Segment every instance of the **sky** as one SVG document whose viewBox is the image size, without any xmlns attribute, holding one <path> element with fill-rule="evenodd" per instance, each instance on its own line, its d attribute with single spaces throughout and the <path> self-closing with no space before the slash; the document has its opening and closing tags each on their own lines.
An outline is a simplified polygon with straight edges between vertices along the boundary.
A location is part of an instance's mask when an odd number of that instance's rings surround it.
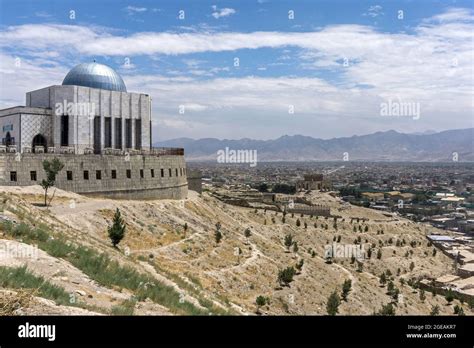
<svg viewBox="0 0 474 348">
<path fill-rule="evenodd" d="M 154 141 L 176 138 L 269 139 L 298 134 L 327 139 L 391 130 L 407 133 L 417 133 L 474 127 L 473 97 L 474 61 L 474 14 L 472 1 L 404 1 L 292 0 L 188 1 L 54 0 L 45 1 L 0 0 L 0 108 L 25 104 L 25 92 L 61 83 L 68 71 L 77 64 L 95 61 L 108 65 L 121 74 L 129 91 L 150 94 L 153 100 L 153 137 Z"/>
</svg>

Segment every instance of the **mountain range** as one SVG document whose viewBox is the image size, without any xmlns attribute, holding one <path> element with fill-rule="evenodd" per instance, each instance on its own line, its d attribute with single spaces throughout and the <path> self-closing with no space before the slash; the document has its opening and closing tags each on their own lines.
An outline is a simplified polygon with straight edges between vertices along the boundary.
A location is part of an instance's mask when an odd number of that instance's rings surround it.
<svg viewBox="0 0 474 348">
<path fill-rule="evenodd" d="M 474 162 L 474 128 L 466 129 L 450 130 L 434 133 L 409 134 L 401 133 L 393 130 L 365 135 L 327 139 L 319 139 L 308 136 L 296 135 L 291 136 L 285 135 L 273 140 L 257 140 L 245 138 L 236 140 L 209 138 L 198 139 L 180 138 L 153 143 L 155 147 L 181 147 L 185 149 L 186 160 L 197 161 L 216 161 L 218 151 L 227 149 L 232 150 L 257 150 L 258 161 L 335 161 L 344 159 L 362 161 L 413 161 L 446 162 L 454 161 L 465 162 Z"/>
</svg>

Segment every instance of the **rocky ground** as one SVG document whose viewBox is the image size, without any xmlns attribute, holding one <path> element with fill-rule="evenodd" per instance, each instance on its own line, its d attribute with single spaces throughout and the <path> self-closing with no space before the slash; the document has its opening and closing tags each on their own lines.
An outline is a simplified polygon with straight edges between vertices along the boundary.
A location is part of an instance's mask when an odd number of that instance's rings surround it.
<svg viewBox="0 0 474 348">
<path fill-rule="evenodd" d="M 434 306 L 439 306 L 440 314 L 453 314 L 454 305 L 462 306 L 466 314 L 472 314 L 468 306 L 456 300 L 449 305 L 443 296 L 427 293 L 424 300 L 420 300 L 420 292 L 406 283 L 409 279 L 447 274 L 452 271 L 452 261 L 439 251 L 433 257 L 433 246 L 429 246 L 425 236 L 433 231 L 432 227 L 416 224 L 402 218 L 386 216 L 380 212 L 360 207 L 344 208 L 340 200 L 327 193 L 312 193 L 309 198 L 316 203 L 331 205 L 332 214 L 340 216 L 334 226 L 334 219 L 286 215 L 284 224 L 282 213 L 251 209 L 224 204 L 207 193 L 199 195 L 191 190 L 185 201 L 132 201 L 89 198 L 57 189 L 50 208 L 41 207 L 42 190 L 39 186 L 23 187 L 0 187 L 1 216 L 18 224 L 22 222 L 31 228 L 43 228 L 50 236 L 46 244 L 58 239 L 76 246 L 83 246 L 99 255 L 106 255 L 123 267 L 128 267 L 167 287 L 179 295 L 179 303 L 191 304 L 195 310 L 219 314 L 255 314 L 255 300 L 260 294 L 271 301 L 260 310 L 264 314 L 326 314 L 327 299 L 333 291 L 341 292 L 342 283 L 349 278 L 353 283 L 347 299 L 339 307 L 339 315 L 370 315 L 391 301 L 386 285 L 382 286 L 379 281 L 380 274 L 389 270 L 400 295 L 394 306 L 397 315 L 414 314 L 429 314 Z M 29 271 L 62 288 L 82 305 L 58 305 L 35 294 L 30 304 L 16 313 L 57 314 L 109 314 L 117 312 L 117 306 L 131 306 L 134 315 L 193 314 L 159 297 L 151 299 L 124 285 L 111 285 L 79 263 L 74 262 L 74 255 L 58 256 L 41 242 L 34 258 L 20 251 L 36 243 L 31 240 L 2 229 L 0 236 L 0 267 L 15 267 L 26 265 Z M 362 272 L 351 258 L 335 258 L 330 265 L 325 260 L 325 247 L 338 241 L 342 245 L 352 245 L 359 240 L 366 250 L 373 245 L 371 258 L 363 261 Z M 117 248 L 113 248 L 106 232 L 117 207 L 126 223 L 126 235 Z M 293 266 L 301 259 L 305 261 L 301 271 L 288 286 L 280 286 L 277 280 L 278 271 L 289 266 Z M 284 236 L 291 233 L 298 245 L 298 251 L 284 247 Z M 216 223 L 220 223 L 223 239 L 217 244 L 215 239 Z M 18 289 L 3 289 L 4 296 L 14 298 Z M 243 231 L 250 228 L 251 236 L 246 238 Z"/>
</svg>

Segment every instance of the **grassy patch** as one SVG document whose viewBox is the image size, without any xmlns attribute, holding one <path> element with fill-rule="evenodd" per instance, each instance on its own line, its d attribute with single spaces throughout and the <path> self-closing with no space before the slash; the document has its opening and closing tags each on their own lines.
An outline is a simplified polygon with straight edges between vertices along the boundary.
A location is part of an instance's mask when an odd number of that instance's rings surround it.
<svg viewBox="0 0 474 348">
<path fill-rule="evenodd" d="M 116 305 L 111 308 L 111 314 L 114 315 L 125 316 L 125 315 L 129 316 L 134 314 L 135 304 L 136 306 L 136 302 L 137 301 L 129 299 L 131 300 L 124 300 L 120 305 Z"/>
<path fill-rule="evenodd" d="M 208 314 L 208 310 L 202 310 L 188 302 L 180 300 L 180 294 L 171 287 L 167 286 L 150 276 L 138 272 L 131 267 L 121 265 L 116 261 L 111 260 L 106 254 L 99 254 L 95 251 L 82 246 L 75 246 L 61 238 L 51 238 L 50 233 L 38 228 L 33 228 L 23 222 L 17 225 L 9 223 L 2 223 L 1 228 L 8 233 L 17 238 L 21 238 L 25 243 L 36 243 L 38 247 L 54 257 L 59 257 L 65 259 L 100 284 L 110 288 L 116 287 L 123 288 L 133 291 L 139 300 L 149 299 L 168 308 L 173 312 L 178 314 L 199 315 L 204 315 Z"/>
<path fill-rule="evenodd" d="M 70 302 L 70 294 L 66 292 L 63 288 L 46 281 L 43 277 L 35 275 L 28 271 L 26 266 L 16 267 L 6 267 L 0 266 L 0 287 L 4 288 L 23 289 L 37 289 L 36 295 L 40 297 L 46 298 L 54 301 L 58 304 L 71 306 L 75 304 Z"/>
</svg>

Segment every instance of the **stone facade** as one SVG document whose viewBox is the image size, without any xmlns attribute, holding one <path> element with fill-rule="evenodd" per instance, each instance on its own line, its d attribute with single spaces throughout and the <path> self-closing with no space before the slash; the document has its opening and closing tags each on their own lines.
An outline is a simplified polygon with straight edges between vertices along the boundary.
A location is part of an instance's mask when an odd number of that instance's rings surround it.
<svg viewBox="0 0 474 348">
<path fill-rule="evenodd" d="M 188 189 L 200 193 L 202 193 L 202 172 L 198 170 L 189 170 L 187 177 L 188 179 Z"/>
<path fill-rule="evenodd" d="M 186 167 L 184 156 L 164 156 L 142 155 L 125 156 L 103 155 L 84 155 L 66 154 L 0 153 L 0 185 L 11 186 L 24 186 L 40 184 L 45 177 L 42 161 L 57 158 L 65 165 L 57 177 L 55 186 L 61 189 L 86 195 L 125 199 L 185 199 L 187 195 L 187 182 Z"/>
<path fill-rule="evenodd" d="M 58 148 L 62 145 L 74 147 L 76 153 L 80 154 L 84 153 L 84 149 L 89 148 L 95 149 L 99 152 L 108 147 L 124 150 L 128 148 L 139 149 L 151 147 L 151 97 L 146 94 L 121 92 L 78 86 L 59 85 L 47 87 L 42 89 L 26 93 L 26 106 L 51 109 L 52 116 L 51 125 L 53 132 L 51 146 Z M 64 122 L 67 124 L 67 144 L 64 144 L 65 137 L 61 135 L 65 128 Z M 60 119 L 65 116 L 69 116 L 65 122 Z"/>
</svg>

